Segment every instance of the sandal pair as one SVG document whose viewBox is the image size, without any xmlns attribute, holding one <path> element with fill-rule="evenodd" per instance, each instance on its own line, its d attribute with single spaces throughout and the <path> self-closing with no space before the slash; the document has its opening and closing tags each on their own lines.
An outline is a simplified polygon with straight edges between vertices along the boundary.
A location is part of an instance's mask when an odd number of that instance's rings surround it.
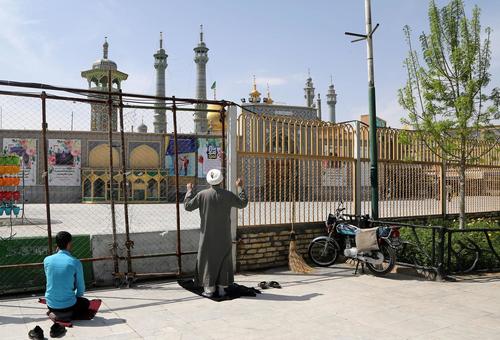
<svg viewBox="0 0 500 340">
<path fill-rule="evenodd" d="M 269 282 L 263 281 L 259 283 L 259 287 L 262 289 L 275 288 L 280 289 L 282 288 L 280 284 L 276 281 L 271 281 Z"/>
</svg>

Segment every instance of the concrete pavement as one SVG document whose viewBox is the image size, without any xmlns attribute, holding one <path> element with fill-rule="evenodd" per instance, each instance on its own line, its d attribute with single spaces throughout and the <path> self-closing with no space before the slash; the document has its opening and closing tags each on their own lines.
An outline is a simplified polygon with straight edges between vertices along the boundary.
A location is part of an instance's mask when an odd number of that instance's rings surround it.
<svg viewBox="0 0 500 340">
<path fill-rule="evenodd" d="M 321 269 L 311 275 L 297 275 L 283 269 L 258 273 L 237 275 L 237 283 L 253 286 L 264 280 L 277 280 L 283 285 L 283 289 L 268 289 L 256 298 L 244 298 L 217 303 L 197 296 L 179 287 L 176 282 L 143 283 L 132 289 L 118 289 L 96 290 L 88 292 L 88 298 L 103 298 L 103 305 L 99 314 L 93 321 L 75 321 L 75 328 L 69 328 L 65 338 L 90 339 L 312 339 L 499 339 L 500 330 L 500 277 L 469 278 L 460 282 L 433 282 L 420 280 L 414 277 L 391 274 L 383 279 L 368 275 L 353 276 L 353 268 L 340 266 L 333 268 Z M 44 306 L 37 303 L 37 297 L 0 299 L 0 336 L 1 340 L 14 339 L 27 339 L 27 331 L 38 324 L 43 328 L 47 339 L 51 322 L 46 319 Z"/>
</svg>

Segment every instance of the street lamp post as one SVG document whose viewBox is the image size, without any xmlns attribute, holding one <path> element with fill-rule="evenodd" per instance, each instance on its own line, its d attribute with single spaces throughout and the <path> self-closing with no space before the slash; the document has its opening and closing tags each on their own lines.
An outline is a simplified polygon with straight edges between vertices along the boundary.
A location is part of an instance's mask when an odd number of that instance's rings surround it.
<svg viewBox="0 0 500 340">
<path fill-rule="evenodd" d="M 376 25 L 374 29 L 372 29 L 371 11 L 371 0 L 365 0 L 365 12 L 366 34 L 360 34 L 348 32 L 345 32 L 346 35 L 359 37 L 351 42 L 366 40 L 367 44 L 367 57 L 368 79 L 368 93 L 369 115 L 369 124 L 370 170 L 371 196 L 371 212 L 372 218 L 376 220 L 379 216 L 378 201 L 378 168 L 377 135 L 375 88 L 374 78 L 373 55 L 372 37 L 379 24 Z"/>
</svg>

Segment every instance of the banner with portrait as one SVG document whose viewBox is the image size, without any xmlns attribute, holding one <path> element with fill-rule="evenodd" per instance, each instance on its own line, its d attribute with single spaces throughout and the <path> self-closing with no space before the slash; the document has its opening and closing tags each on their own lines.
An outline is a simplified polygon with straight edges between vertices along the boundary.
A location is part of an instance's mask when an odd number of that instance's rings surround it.
<svg viewBox="0 0 500 340">
<path fill-rule="evenodd" d="M 219 138 L 198 138 L 198 178 L 205 178 L 208 171 L 212 169 L 222 169 L 222 140 Z"/>
<path fill-rule="evenodd" d="M 195 173 L 196 160 L 196 140 L 193 138 L 186 138 L 184 139 L 180 138 L 177 140 L 178 158 L 178 166 L 179 176 L 195 177 L 196 171 Z M 175 150 L 174 139 L 169 139 L 166 150 L 165 165 L 168 172 L 169 176 L 175 176 Z"/>
<path fill-rule="evenodd" d="M 49 181 L 49 185 L 58 186 L 80 186 L 81 180 L 81 140 L 73 139 L 48 139 L 48 147 Z"/>
<path fill-rule="evenodd" d="M 4 154 L 17 154 L 21 159 L 19 178 L 22 180 L 20 185 L 31 186 L 36 185 L 37 169 L 37 139 L 17 138 L 3 138 L 3 150 Z"/>
</svg>

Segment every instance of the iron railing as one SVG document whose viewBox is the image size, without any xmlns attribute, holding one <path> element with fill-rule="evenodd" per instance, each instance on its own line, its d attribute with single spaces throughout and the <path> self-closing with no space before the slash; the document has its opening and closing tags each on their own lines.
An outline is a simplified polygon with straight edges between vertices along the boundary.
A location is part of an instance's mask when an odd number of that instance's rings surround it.
<svg viewBox="0 0 500 340">
<path fill-rule="evenodd" d="M 491 272 L 500 270 L 500 226 L 496 228 L 473 228 L 461 229 L 439 226 L 422 225 L 385 221 L 373 221 L 374 225 L 400 229 L 402 245 L 397 249 L 398 265 L 415 268 L 418 272 L 432 279 L 448 279 L 454 276 L 485 271 Z"/>
<path fill-rule="evenodd" d="M 239 226 L 286 224 L 297 222 L 318 222 L 323 220 L 339 201 L 343 201 L 349 214 L 370 214 L 370 179 L 368 151 L 368 127 L 360 122 L 334 124 L 317 120 L 306 120 L 287 116 L 267 115 L 243 111 L 238 120 L 238 160 L 239 174 L 247 182 L 250 205 L 239 214 Z M 412 131 L 381 128 L 377 132 L 379 147 L 379 202 L 380 218 L 394 218 L 404 216 L 441 216 L 457 213 L 459 207 L 457 166 L 453 164 L 443 164 L 442 160 L 421 142 Z M 500 148 L 495 148 L 485 142 L 477 146 L 481 151 L 490 150 L 481 159 L 467 165 L 466 176 L 466 213 L 497 211 L 500 204 Z"/>
</svg>

